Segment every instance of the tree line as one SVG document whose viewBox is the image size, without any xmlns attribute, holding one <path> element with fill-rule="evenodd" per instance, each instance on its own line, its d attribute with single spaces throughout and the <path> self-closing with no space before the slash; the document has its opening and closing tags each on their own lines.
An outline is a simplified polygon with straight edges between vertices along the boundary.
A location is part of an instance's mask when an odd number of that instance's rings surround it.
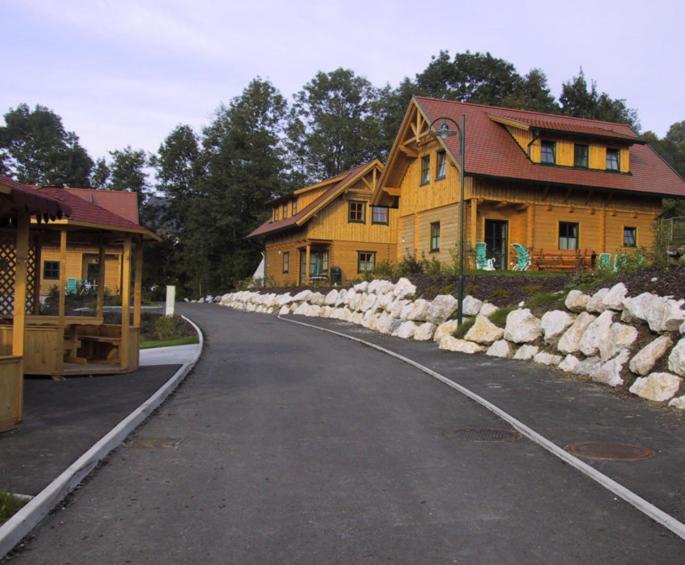
<svg viewBox="0 0 685 565">
<path fill-rule="evenodd" d="M 440 51 L 414 78 L 407 77 L 396 86 L 376 86 L 350 69 L 339 68 L 329 72 L 318 72 L 289 100 L 269 81 L 256 76 L 238 96 L 217 108 L 210 122 L 199 131 L 181 123 L 168 134 L 154 155 L 130 146 L 110 151 L 108 156 L 94 160 L 80 144 L 76 134 L 65 129 L 59 116 L 47 107 L 21 104 L 5 113 L 5 125 L 0 128 L 0 172 L 27 183 L 135 190 L 140 196 L 142 220 L 164 238 L 152 253 L 147 253 L 145 279 L 148 284 L 177 284 L 183 293 L 198 295 L 229 289 L 251 274 L 260 259 L 259 247 L 243 237 L 269 215 L 268 201 L 299 186 L 329 177 L 373 158 L 385 159 L 413 94 L 628 123 L 640 133 L 639 113 L 620 98 L 612 98 L 581 72 L 562 83 L 559 98 L 553 97 L 543 70 L 535 69 L 521 75 L 512 63 L 487 53 Z M 673 124 L 663 139 L 648 131 L 641 134 L 681 175 L 685 176 L 685 120 Z M 685 215 L 682 204 L 672 200 L 665 204 L 666 215 Z M 153 168 L 153 182 L 147 173 Z"/>
</svg>

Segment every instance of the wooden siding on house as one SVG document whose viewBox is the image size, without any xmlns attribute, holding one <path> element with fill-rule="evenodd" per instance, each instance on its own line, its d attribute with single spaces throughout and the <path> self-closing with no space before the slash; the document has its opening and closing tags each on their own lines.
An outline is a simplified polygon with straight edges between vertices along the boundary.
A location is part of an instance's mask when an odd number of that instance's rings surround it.
<svg viewBox="0 0 685 565">
<path fill-rule="evenodd" d="M 91 259 L 97 262 L 99 252 L 97 248 L 83 248 L 81 249 L 68 249 L 66 263 L 66 279 L 72 278 L 80 281 L 84 279 L 86 274 L 85 263 Z M 117 251 L 107 251 L 105 261 L 105 287 L 114 294 L 118 294 L 121 282 L 121 253 Z M 51 288 L 59 285 L 59 279 L 44 279 L 44 266 L 46 261 L 60 262 L 60 249 L 55 247 L 43 247 L 41 252 L 40 283 L 40 293 L 43 297 L 48 294 Z"/>
</svg>

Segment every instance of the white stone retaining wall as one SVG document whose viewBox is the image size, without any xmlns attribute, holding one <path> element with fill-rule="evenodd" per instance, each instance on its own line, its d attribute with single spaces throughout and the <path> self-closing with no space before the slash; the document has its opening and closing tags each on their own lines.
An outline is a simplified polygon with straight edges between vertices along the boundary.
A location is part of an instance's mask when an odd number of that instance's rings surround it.
<svg viewBox="0 0 685 565">
<path fill-rule="evenodd" d="M 489 356 L 532 361 L 568 372 L 590 377 L 594 381 L 615 387 L 624 384 L 623 375 L 629 370 L 636 378 L 629 391 L 641 397 L 685 409 L 685 395 L 675 398 L 685 375 L 685 300 L 645 293 L 630 298 L 623 282 L 600 290 L 590 296 L 573 289 L 565 299 L 566 310 L 548 311 L 539 319 L 523 304 L 508 314 L 504 329 L 489 320 L 498 307 L 468 295 L 464 301 L 464 315 L 473 320 L 473 324 L 461 340 L 453 336 L 459 324 L 453 318 L 457 310 L 457 299 L 450 295 L 440 295 L 431 300 L 415 298 L 416 288 L 407 278 L 401 278 L 396 284 L 382 279 L 360 283 L 349 289 L 331 290 L 326 294 L 304 289 L 295 295 L 241 291 L 206 299 L 237 310 L 270 314 L 330 318 L 350 322 L 387 335 L 422 341 L 435 341 L 440 349 L 472 354 L 483 352 Z M 639 350 L 635 346 L 640 325 L 649 327 L 651 340 Z M 653 370 L 665 356 L 668 372 Z"/>
</svg>

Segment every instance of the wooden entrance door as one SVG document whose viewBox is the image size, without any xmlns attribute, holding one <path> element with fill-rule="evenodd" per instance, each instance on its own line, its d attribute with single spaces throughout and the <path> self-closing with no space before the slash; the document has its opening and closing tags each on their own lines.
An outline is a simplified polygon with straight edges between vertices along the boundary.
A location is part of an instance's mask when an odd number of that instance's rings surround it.
<svg viewBox="0 0 685 565">
<path fill-rule="evenodd" d="M 485 242 L 487 246 L 487 258 L 495 258 L 495 269 L 507 269 L 508 263 L 508 221 L 498 220 L 491 220 L 485 219 Z"/>
</svg>

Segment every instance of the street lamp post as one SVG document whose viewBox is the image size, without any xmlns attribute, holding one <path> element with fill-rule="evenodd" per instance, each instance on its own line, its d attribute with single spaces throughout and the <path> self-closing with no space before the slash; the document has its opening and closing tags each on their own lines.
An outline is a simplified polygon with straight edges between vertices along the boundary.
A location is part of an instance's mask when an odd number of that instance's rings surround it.
<svg viewBox="0 0 685 565">
<path fill-rule="evenodd" d="M 457 317 L 459 326 L 462 326 L 463 318 L 464 284 L 465 240 L 465 187 L 464 182 L 465 160 L 465 141 L 466 117 L 464 113 L 461 118 L 461 125 L 452 118 L 445 116 L 434 119 L 430 124 L 428 130 L 435 136 L 445 139 L 458 134 L 460 148 L 459 152 L 460 200 L 460 234 L 459 247 L 458 304 Z M 442 122 L 442 124 L 437 130 L 433 130 L 433 127 L 436 122 Z M 452 123 L 457 131 L 450 130 L 447 122 Z"/>
</svg>

